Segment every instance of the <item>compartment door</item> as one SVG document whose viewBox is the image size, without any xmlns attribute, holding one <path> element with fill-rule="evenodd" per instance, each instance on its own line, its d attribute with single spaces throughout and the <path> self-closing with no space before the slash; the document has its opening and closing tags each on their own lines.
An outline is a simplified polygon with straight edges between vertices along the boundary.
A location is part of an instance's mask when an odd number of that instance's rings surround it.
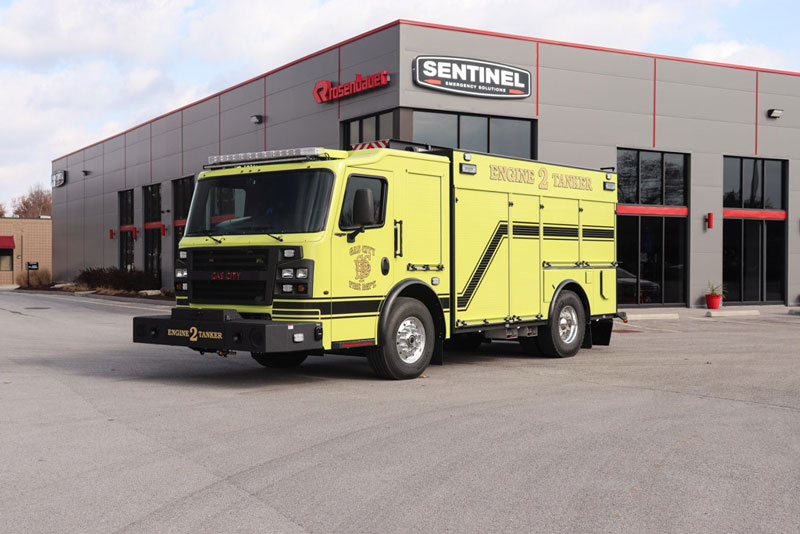
<svg viewBox="0 0 800 534">
<path fill-rule="evenodd" d="M 509 314 L 521 317 L 525 320 L 533 320 L 540 312 L 540 293 L 542 273 L 540 255 L 540 197 L 534 196 L 512 194 L 510 207 L 511 225 L 510 255 L 509 268 L 510 283 L 509 294 L 510 307 Z"/>
<path fill-rule="evenodd" d="M 509 306 L 508 247 L 508 226 L 509 194 L 503 193 L 457 189 L 456 193 L 455 218 L 455 257 L 453 262 L 455 270 L 455 286 L 453 290 L 456 296 L 456 326 L 474 326 L 485 321 L 492 323 L 503 322 L 508 315 Z"/>
<path fill-rule="evenodd" d="M 541 260 L 556 266 L 576 265 L 580 260 L 579 219 L 579 201 L 572 199 L 541 197 L 542 250 Z"/>
<path fill-rule="evenodd" d="M 613 203 L 582 200 L 580 204 L 582 210 L 580 214 L 581 230 L 581 260 L 593 266 L 610 266 L 615 260 L 615 207 Z"/>
</svg>

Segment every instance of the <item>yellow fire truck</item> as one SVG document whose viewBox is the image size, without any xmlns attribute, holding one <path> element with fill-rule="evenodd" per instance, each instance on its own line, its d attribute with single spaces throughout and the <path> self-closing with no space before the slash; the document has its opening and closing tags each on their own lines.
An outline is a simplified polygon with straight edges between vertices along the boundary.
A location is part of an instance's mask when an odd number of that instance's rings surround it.
<svg viewBox="0 0 800 534">
<path fill-rule="evenodd" d="M 427 149 L 408 144 L 404 146 L 350 151 L 308 148 L 214 156 L 200 173 L 175 267 L 176 305 L 170 315 L 134 318 L 134 342 L 185 346 L 203 352 L 249 351 L 257 362 L 268 367 L 293 367 L 312 355 L 343 353 L 365 356 L 378 376 L 395 379 L 417 378 L 430 363 L 442 363 L 445 344 L 465 349 L 489 340 L 518 340 L 526 351 L 554 357 L 571 357 L 582 347 L 609 345 L 613 319 L 617 315 L 615 244 L 616 175 L 612 173 L 451 149 Z"/>
</svg>

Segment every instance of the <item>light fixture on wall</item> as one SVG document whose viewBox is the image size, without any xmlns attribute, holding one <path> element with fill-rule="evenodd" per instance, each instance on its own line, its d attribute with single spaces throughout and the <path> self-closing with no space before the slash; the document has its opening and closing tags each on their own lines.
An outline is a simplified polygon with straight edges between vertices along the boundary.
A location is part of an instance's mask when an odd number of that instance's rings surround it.
<svg viewBox="0 0 800 534">
<path fill-rule="evenodd" d="M 254 124 L 260 124 L 264 121 L 264 116 L 259 114 L 255 114 L 250 116 L 250 121 Z"/>
<path fill-rule="evenodd" d="M 776 119 L 781 117 L 782 113 L 783 113 L 783 109 L 772 108 L 774 109 L 768 109 L 767 116 L 770 118 Z"/>
<path fill-rule="evenodd" d="M 90 173 L 90 171 L 88 170 L 82 170 L 81 172 L 83 176 L 88 176 Z"/>
</svg>

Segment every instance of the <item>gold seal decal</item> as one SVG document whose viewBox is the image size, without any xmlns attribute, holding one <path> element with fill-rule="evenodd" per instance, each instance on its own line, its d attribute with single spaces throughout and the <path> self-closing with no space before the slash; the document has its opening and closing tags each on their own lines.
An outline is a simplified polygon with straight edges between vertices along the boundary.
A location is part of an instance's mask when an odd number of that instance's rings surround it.
<svg viewBox="0 0 800 534">
<path fill-rule="evenodd" d="M 353 259 L 355 270 L 354 279 L 349 281 L 348 284 L 351 289 L 362 291 L 372 289 L 376 286 L 376 280 L 366 281 L 372 273 L 371 262 L 375 254 L 375 248 L 367 245 L 355 245 L 350 248 L 349 253 Z"/>
</svg>

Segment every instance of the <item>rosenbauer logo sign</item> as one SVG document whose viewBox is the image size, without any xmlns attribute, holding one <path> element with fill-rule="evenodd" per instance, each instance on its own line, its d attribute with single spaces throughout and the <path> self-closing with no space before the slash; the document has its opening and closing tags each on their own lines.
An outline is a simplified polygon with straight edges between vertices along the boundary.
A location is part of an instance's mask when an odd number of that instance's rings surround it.
<svg viewBox="0 0 800 534">
<path fill-rule="evenodd" d="M 531 73 L 525 70 L 502 64 L 473 59 L 438 56 L 418 56 L 413 60 L 412 68 L 414 81 L 417 85 L 430 89 L 473 96 L 496 98 L 525 98 L 531 95 Z"/>
<path fill-rule="evenodd" d="M 355 80 L 335 86 L 328 80 L 321 80 L 316 83 L 313 91 L 314 97 L 317 103 L 324 103 L 329 102 L 377 88 L 388 85 L 390 81 L 390 76 L 388 71 L 383 71 L 363 78 L 361 74 L 357 74 Z"/>
</svg>

